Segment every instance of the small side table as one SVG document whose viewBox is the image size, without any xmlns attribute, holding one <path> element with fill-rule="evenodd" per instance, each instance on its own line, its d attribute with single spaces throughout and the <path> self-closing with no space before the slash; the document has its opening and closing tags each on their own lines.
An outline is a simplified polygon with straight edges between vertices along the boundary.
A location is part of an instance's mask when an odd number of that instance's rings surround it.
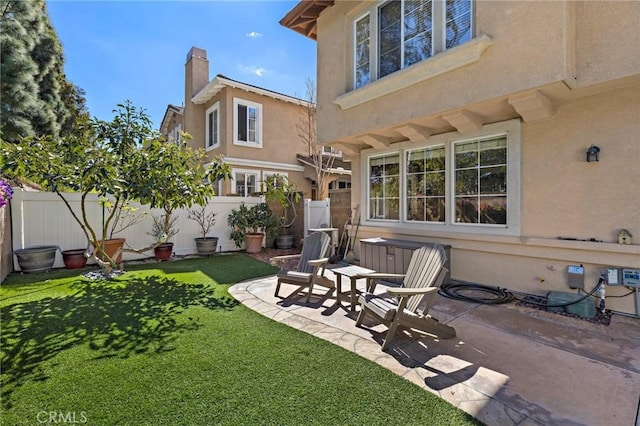
<svg viewBox="0 0 640 426">
<path fill-rule="evenodd" d="M 357 303 L 356 295 L 357 289 L 356 284 L 358 279 L 364 274 L 369 274 L 377 271 L 354 265 L 344 267 L 332 269 L 330 270 L 336 275 L 337 279 L 336 287 L 338 304 L 341 304 L 342 282 L 342 276 L 350 278 L 350 307 L 351 311 L 355 311 L 355 307 Z"/>
</svg>

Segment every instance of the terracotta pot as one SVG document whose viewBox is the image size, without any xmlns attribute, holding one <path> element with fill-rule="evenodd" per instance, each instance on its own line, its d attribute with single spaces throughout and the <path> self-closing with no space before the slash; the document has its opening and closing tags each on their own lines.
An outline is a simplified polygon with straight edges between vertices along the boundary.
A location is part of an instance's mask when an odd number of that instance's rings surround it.
<svg viewBox="0 0 640 426">
<path fill-rule="evenodd" d="M 207 237 L 203 238 L 199 237 L 195 239 L 197 250 L 198 255 L 210 255 L 216 253 L 217 249 L 218 237 Z"/>
<path fill-rule="evenodd" d="M 56 252 L 59 248 L 58 246 L 34 246 L 29 248 L 19 249 L 14 251 L 17 257 L 18 263 L 22 272 L 28 273 L 33 272 L 41 272 L 50 270 L 54 265 Z"/>
<path fill-rule="evenodd" d="M 159 245 L 154 248 L 154 253 L 157 260 L 161 261 L 165 261 L 170 259 L 172 255 L 173 251 L 173 247 L 174 243 L 170 242 L 166 242 Z"/>
<path fill-rule="evenodd" d="M 246 250 L 247 253 L 257 253 L 262 251 L 262 245 L 264 234 L 262 233 L 248 233 L 250 234 L 245 234 L 245 238 Z"/>
<path fill-rule="evenodd" d="M 113 239 L 105 240 L 104 243 L 104 250 L 108 256 L 112 258 L 116 264 L 120 264 L 122 261 L 122 249 L 126 240 L 127 239 L 121 238 L 115 238 Z M 121 249 L 118 255 L 115 259 L 114 256 L 118 249 Z M 102 256 L 98 256 L 101 260 L 105 260 Z M 101 240 L 97 243 L 101 244 L 103 243 Z"/>
<path fill-rule="evenodd" d="M 87 262 L 87 258 L 85 255 L 85 249 L 81 248 L 82 249 L 74 249 L 62 251 L 62 255 L 64 264 L 67 269 L 79 269 L 85 267 Z"/>
</svg>

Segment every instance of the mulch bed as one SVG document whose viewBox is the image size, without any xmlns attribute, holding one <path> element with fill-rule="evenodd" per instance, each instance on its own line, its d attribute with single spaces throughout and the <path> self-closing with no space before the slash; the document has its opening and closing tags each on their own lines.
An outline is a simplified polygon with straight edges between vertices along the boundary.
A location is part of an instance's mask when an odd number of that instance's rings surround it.
<svg viewBox="0 0 640 426">
<path fill-rule="evenodd" d="M 265 263 L 270 264 L 270 259 L 277 256 L 298 254 L 302 251 L 296 248 L 290 249 L 286 249 L 266 248 L 261 251 L 262 252 L 251 254 L 246 253 L 251 257 L 255 259 Z M 298 259 L 293 259 L 285 261 L 283 269 L 288 270 L 296 270 L 298 263 Z"/>
</svg>

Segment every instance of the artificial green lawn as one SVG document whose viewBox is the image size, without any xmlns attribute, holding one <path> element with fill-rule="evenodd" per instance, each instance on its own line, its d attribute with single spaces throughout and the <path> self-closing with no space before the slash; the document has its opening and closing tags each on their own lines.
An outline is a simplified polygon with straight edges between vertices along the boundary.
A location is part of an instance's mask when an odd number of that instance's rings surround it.
<svg viewBox="0 0 640 426">
<path fill-rule="evenodd" d="M 274 274 L 274 268 L 243 255 L 227 255 L 165 263 L 130 266 L 126 274 L 111 281 L 93 281 L 80 277 L 78 271 L 62 271 L 45 274 L 11 274 L 0 287 L 2 393 L 1 424 L 37 424 L 45 412 L 53 412 L 92 425 L 166 424 L 171 425 L 299 425 L 303 424 L 344 425 L 348 424 L 369 425 L 381 424 L 432 425 L 478 424 L 472 417 L 387 370 L 344 349 L 266 318 L 239 304 L 227 292 L 229 284 L 253 277 Z"/>
</svg>

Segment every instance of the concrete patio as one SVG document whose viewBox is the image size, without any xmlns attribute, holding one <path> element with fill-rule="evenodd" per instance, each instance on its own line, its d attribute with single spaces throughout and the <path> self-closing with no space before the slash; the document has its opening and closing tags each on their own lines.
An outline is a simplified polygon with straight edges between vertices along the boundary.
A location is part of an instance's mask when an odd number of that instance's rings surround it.
<svg viewBox="0 0 640 426">
<path fill-rule="evenodd" d="M 333 343 L 375 362 L 448 401 L 489 425 L 601 425 L 640 426 L 638 417 L 640 390 L 640 320 L 614 314 L 609 326 L 602 325 L 509 303 L 504 305 L 481 305 L 451 300 L 439 296 L 431 312 L 434 317 L 456 328 L 457 337 L 449 340 L 438 340 L 426 335 L 403 333 L 396 338 L 389 353 L 382 352 L 380 348 L 387 328 L 368 318 L 361 329 L 355 327 L 356 312 L 349 311 L 346 301 L 342 307 L 337 304 L 334 290 L 316 287 L 308 305 L 298 286 L 283 284 L 278 298 L 273 296 L 277 278 L 267 277 L 237 284 L 230 288 L 230 293 L 248 307 L 263 315 Z M 358 283 L 358 289 L 364 289 L 364 281 Z"/>
</svg>

